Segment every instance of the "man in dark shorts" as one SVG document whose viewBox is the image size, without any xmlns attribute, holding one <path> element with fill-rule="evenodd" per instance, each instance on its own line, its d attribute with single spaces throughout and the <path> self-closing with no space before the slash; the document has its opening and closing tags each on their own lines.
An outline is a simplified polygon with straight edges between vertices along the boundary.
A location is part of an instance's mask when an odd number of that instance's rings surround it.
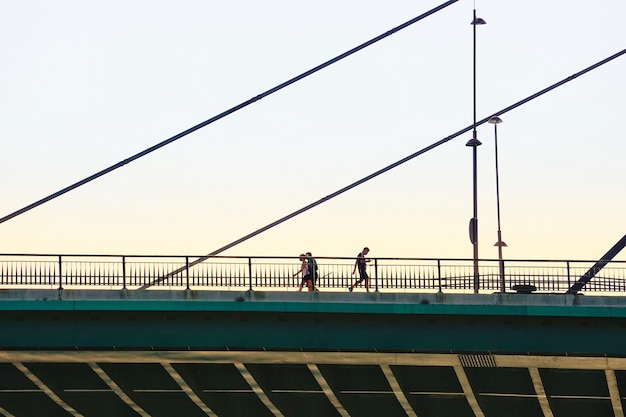
<svg viewBox="0 0 626 417">
<path fill-rule="evenodd" d="M 352 286 L 348 287 L 348 291 L 352 292 L 355 286 L 359 284 L 363 281 L 365 281 L 365 287 L 367 292 L 369 292 L 369 278 L 366 269 L 366 263 L 371 261 L 365 257 L 369 252 L 369 248 L 365 247 L 358 255 L 356 260 L 352 274 L 354 275 L 358 267 L 359 274 L 359 279 L 355 281 L 355 282 Z"/>
<path fill-rule="evenodd" d="M 317 282 L 319 278 L 318 267 L 316 260 L 312 257 L 312 253 L 310 252 L 306 252 L 308 265 L 308 269 L 309 273 L 311 276 L 313 289 L 318 292 L 317 286 Z"/>
</svg>

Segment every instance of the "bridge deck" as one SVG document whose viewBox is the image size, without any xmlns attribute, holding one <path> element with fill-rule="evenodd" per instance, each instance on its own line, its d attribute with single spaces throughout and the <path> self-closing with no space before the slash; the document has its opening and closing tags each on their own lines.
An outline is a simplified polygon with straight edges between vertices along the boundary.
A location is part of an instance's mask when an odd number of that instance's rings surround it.
<svg viewBox="0 0 626 417">
<path fill-rule="evenodd" d="M 0 294 L 0 412 L 6 416 L 172 416 L 339 416 L 500 417 L 503 409 L 511 417 L 622 416 L 626 390 L 625 326 L 626 298 L 554 294 L 462 294 L 311 293 L 207 291 L 2 290 Z"/>
</svg>

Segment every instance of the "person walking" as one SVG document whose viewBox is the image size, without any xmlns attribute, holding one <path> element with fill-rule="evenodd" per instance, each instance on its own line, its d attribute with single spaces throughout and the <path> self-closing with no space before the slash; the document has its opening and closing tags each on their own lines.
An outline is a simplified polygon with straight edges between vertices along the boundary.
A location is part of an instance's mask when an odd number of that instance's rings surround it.
<svg viewBox="0 0 626 417">
<path fill-rule="evenodd" d="M 309 291 L 313 291 L 313 284 L 311 276 L 308 265 L 308 262 L 305 254 L 300 254 L 299 258 L 301 262 L 300 269 L 292 276 L 294 277 L 301 273 L 302 273 L 302 279 L 299 286 L 299 292 L 301 292 L 304 285 L 306 284 Z"/>
<path fill-rule="evenodd" d="M 366 259 L 365 257 L 369 252 L 369 248 L 365 247 L 357 256 L 357 257 L 352 273 L 354 275 L 358 267 L 359 275 L 359 279 L 354 282 L 348 289 L 351 293 L 355 287 L 363 281 L 365 281 L 365 287 L 367 292 L 369 292 L 369 277 L 366 270 L 367 262 L 370 262 L 370 259 Z"/>
<path fill-rule="evenodd" d="M 312 253 L 310 252 L 306 252 L 308 265 L 308 270 L 312 280 L 312 286 L 315 291 L 318 291 L 317 286 L 317 282 L 319 278 L 318 266 L 315 259 L 312 257 Z"/>
</svg>

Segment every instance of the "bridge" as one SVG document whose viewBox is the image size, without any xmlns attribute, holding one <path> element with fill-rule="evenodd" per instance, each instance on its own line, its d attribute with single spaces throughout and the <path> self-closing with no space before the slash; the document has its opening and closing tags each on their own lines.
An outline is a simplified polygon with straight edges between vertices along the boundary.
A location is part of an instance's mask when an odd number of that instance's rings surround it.
<svg viewBox="0 0 626 417">
<path fill-rule="evenodd" d="M 293 292 L 270 290 L 239 291 L 170 289 L 135 290 L 88 287 L 81 289 L 10 289 L 0 290 L 0 414 L 7 416 L 223 416 L 423 416 L 538 416 L 623 416 L 626 382 L 625 335 L 626 301 L 624 297 L 575 294 L 498 292 L 488 294 L 369 292 Z"/>
</svg>

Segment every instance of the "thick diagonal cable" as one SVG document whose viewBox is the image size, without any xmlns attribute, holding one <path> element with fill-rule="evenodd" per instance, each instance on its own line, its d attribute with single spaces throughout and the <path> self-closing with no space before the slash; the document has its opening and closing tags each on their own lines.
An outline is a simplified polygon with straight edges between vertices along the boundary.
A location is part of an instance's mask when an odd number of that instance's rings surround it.
<svg viewBox="0 0 626 417">
<path fill-rule="evenodd" d="M 375 43 L 433 14 L 458 1 L 459 0 L 450 0 L 384 33 L 307 71 L 221 113 L 178 134 L 151 147 L 90 176 L 65 188 L 37 201 L 1 218 L 0 223 L 7 221 L 34 208 L 92 181 L 144 156 L 190 134 L 243 108 L 317 72 Z"/>
<path fill-rule="evenodd" d="M 468 126 L 447 137 L 424 148 L 357 181 L 302 208 L 275 221 L 255 231 L 189 263 L 188 267 L 191 267 L 212 257 L 278 225 L 311 209 L 337 196 L 405 163 L 471 130 L 476 126 L 479 126 L 487 122 L 492 116 L 499 116 L 508 112 L 554 89 L 623 55 L 626 54 L 626 49 L 621 51 L 578 72 L 503 109 L 481 120 L 477 121 L 475 125 Z M 139 288 L 144 289 L 149 286 L 162 281 L 183 271 L 187 268 L 187 266 L 177 269 L 169 274 Z"/>
</svg>

